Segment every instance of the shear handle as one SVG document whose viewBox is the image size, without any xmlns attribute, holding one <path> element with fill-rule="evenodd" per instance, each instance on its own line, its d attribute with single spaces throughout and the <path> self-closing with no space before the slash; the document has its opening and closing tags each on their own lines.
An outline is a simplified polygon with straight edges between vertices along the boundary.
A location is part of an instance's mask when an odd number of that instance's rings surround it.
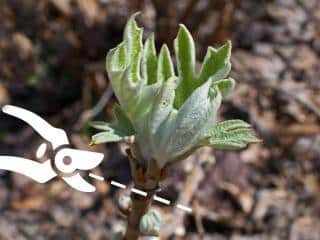
<svg viewBox="0 0 320 240">
<path fill-rule="evenodd" d="M 52 179 L 53 178 L 57 175 L 52 169 L 50 164 L 50 160 L 47 160 L 47 161 L 43 163 L 39 163 L 25 158 L 8 156 L 0 156 L 0 169 L 4 170 L 11 171 L 22 174 L 33 179 L 34 180 L 40 183 L 44 183 Z"/>
<path fill-rule="evenodd" d="M 56 128 L 51 125 L 39 116 L 25 109 L 11 105 L 5 105 L 2 109 L 3 112 L 7 114 L 17 118 L 24 121 L 28 124 L 46 140 L 50 142 L 51 142 L 52 145 L 54 149 L 61 145 L 65 144 L 69 144 L 69 141 L 66 134 L 62 129 Z"/>
</svg>

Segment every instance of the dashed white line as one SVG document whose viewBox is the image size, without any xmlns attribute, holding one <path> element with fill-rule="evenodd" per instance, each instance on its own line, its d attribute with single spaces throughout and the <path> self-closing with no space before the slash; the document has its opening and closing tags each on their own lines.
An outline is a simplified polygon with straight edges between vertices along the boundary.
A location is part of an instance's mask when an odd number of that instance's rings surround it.
<svg viewBox="0 0 320 240">
<path fill-rule="evenodd" d="M 92 173 L 89 173 L 89 176 L 95 179 L 100 181 L 104 181 L 104 178 L 101 176 L 96 175 Z"/>
<path fill-rule="evenodd" d="M 180 204 L 176 204 L 178 205 L 176 207 L 180 209 L 191 213 L 192 211 L 192 209 L 188 207 L 184 206 Z"/>
<path fill-rule="evenodd" d="M 168 205 L 170 205 L 170 201 L 166 199 L 159 197 L 156 195 L 153 197 L 154 200 L 162 203 Z"/>
<path fill-rule="evenodd" d="M 141 195 L 145 197 L 147 196 L 147 192 L 145 192 L 135 188 L 132 188 L 131 191 L 137 194 Z"/>
<path fill-rule="evenodd" d="M 154 200 L 162 203 L 166 205 L 170 205 L 172 203 L 168 200 L 163 198 L 156 195 L 153 198 Z M 131 187 L 131 192 L 138 194 L 145 197 L 147 196 L 147 192 L 143 191 L 133 187 L 132 189 Z M 179 204 L 177 204 L 176 207 L 182 210 L 190 213 L 192 212 L 192 208 Z M 127 186 L 115 181 L 111 181 L 111 185 L 118 187 L 122 189 L 125 189 L 126 187 Z M 103 179 L 102 177 L 92 174 L 90 174 L 88 175 L 99 180 L 102 178 Z"/>
<path fill-rule="evenodd" d="M 113 185 L 120 188 L 125 189 L 126 187 L 126 186 L 120 183 L 115 181 L 111 181 L 111 185 Z"/>
</svg>

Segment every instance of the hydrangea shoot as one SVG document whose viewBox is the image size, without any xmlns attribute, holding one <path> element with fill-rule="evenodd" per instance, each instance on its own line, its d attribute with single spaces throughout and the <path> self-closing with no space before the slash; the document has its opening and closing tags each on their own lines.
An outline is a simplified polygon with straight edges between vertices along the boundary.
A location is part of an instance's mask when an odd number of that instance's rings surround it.
<svg viewBox="0 0 320 240">
<path fill-rule="evenodd" d="M 164 44 L 157 55 L 153 33 L 149 36 L 143 45 L 142 39 L 143 29 L 138 27 L 134 15 L 129 20 L 125 29 L 123 41 L 116 47 L 108 52 L 106 60 L 106 67 L 109 79 L 119 103 L 114 110 L 117 121 L 113 123 L 97 122 L 92 123 L 93 127 L 103 131 L 92 137 L 92 144 L 111 142 L 126 141 L 130 147 L 129 156 L 131 164 L 133 180 L 136 186 L 150 192 L 155 190 L 164 176 L 164 170 L 173 163 L 184 159 L 198 149 L 204 146 L 210 146 L 217 149 L 237 150 L 245 147 L 249 144 L 260 141 L 251 133 L 249 124 L 241 120 L 232 120 L 216 123 L 215 119 L 223 98 L 233 90 L 236 81 L 227 77 L 231 68 L 230 58 L 231 52 L 231 43 L 229 42 L 217 49 L 209 46 L 200 70 L 196 72 L 195 44 L 191 35 L 185 26 L 181 24 L 174 42 L 174 49 L 177 66 L 177 73 L 175 70 L 168 47 Z"/>
</svg>

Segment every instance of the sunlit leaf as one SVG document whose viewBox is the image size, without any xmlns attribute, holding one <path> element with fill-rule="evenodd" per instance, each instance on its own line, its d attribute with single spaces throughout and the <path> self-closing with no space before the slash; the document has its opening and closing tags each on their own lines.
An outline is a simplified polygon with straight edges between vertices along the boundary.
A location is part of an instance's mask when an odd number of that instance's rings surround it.
<svg viewBox="0 0 320 240">
<path fill-rule="evenodd" d="M 162 82 L 168 80 L 169 78 L 174 76 L 174 69 L 170 54 L 169 50 L 167 46 L 168 45 L 163 45 L 160 51 L 158 64 L 157 79 L 158 82 Z"/>
<path fill-rule="evenodd" d="M 179 81 L 180 83 L 176 91 L 176 95 L 175 104 L 176 108 L 179 108 L 183 103 L 191 94 L 195 87 L 196 82 L 195 81 L 195 48 L 193 39 L 191 35 L 185 26 L 181 24 L 177 37 L 174 41 L 174 45 L 177 61 L 177 67 L 180 80 Z"/>
<path fill-rule="evenodd" d="M 227 76 L 230 70 L 231 41 L 219 48 L 209 47 L 199 72 L 195 70 L 196 58 L 195 43 L 190 33 L 184 25 L 180 25 L 179 31 L 174 41 L 174 49 L 176 61 L 172 61 L 171 55 L 167 46 L 163 45 L 158 56 L 156 52 L 154 34 L 149 35 L 143 46 L 142 41 L 143 29 L 138 27 L 135 19 L 136 13 L 129 20 L 126 26 L 123 41 L 115 48 L 109 51 L 106 61 L 106 67 L 109 79 L 113 88 L 120 105 L 115 107 L 114 112 L 116 123 L 109 123 L 97 122 L 92 124 L 94 128 L 104 131 L 93 136 L 91 140 L 95 143 L 123 141 L 134 135 L 134 142 L 140 163 L 147 169 L 156 165 L 160 168 L 184 158 L 200 147 L 205 146 L 221 149 L 241 149 L 252 143 L 260 142 L 250 131 L 250 125 L 241 120 L 231 120 L 216 124 L 215 119 L 223 97 L 227 96 L 235 87 L 235 81 Z M 177 73 L 172 62 L 176 63 Z"/>
<path fill-rule="evenodd" d="M 215 81 L 213 85 L 217 87 L 221 93 L 224 98 L 226 96 L 234 89 L 235 85 L 235 81 L 231 78 L 227 79 L 226 79 Z"/>
<path fill-rule="evenodd" d="M 205 82 L 207 79 L 211 77 L 213 81 L 216 81 L 222 79 L 226 77 L 230 71 L 231 67 L 230 59 L 232 46 L 230 41 L 225 44 L 225 45 L 218 49 L 215 49 L 211 47 L 208 48 L 200 73 L 199 80 L 200 84 L 201 83 Z"/>
<path fill-rule="evenodd" d="M 142 70 L 143 76 L 146 80 L 146 81 L 149 85 L 155 83 L 157 80 L 157 67 L 158 63 L 157 56 L 154 39 L 154 34 L 151 34 L 147 40 L 146 41 L 144 46 L 142 64 Z"/>
<path fill-rule="evenodd" d="M 251 143 L 257 143 L 261 141 L 255 136 L 251 134 L 251 130 L 249 124 L 241 120 L 228 120 L 217 124 L 210 130 L 209 134 L 210 136 L 208 144 L 209 145 L 217 149 L 222 149 L 235 150 L 240 149 L 245 147 Z"/>
</svg>

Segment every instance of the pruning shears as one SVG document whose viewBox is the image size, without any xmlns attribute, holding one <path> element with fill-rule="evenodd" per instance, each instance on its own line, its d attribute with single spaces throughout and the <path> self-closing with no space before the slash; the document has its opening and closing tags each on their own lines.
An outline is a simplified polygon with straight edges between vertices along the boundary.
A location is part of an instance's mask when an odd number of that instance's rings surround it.
<svg viewBox="0 0 320 240">
<path fill-rule="evenodd" d="M 77 190 L 84 192 L 93 192 L 97 189 L 81 176 L 78 170 L 90 170 L 98 166 L 102 161 L 105 154 L 88 151 L 75 149 L 71 148 L 66 132 L 62 129 L 56 128 L 51 125 L 39 116 L 25 109 L 10 105 L 5 105 L 2 109 L 3 112 L 7 114 L 22 120 L 28 124 L 46 141 L 39 146 L 35 156 L 39 159 L 45 156 L 45 153 L 50 152 L 50 157 L 43 162 L 37 162 L 26 158 L 11 156 L 0 156 L 0 169 L 16 172 L 31 178 L 40 183 L 45 183 L 57 176 L 61 177 L 68 185 Z"/>
</svg>

